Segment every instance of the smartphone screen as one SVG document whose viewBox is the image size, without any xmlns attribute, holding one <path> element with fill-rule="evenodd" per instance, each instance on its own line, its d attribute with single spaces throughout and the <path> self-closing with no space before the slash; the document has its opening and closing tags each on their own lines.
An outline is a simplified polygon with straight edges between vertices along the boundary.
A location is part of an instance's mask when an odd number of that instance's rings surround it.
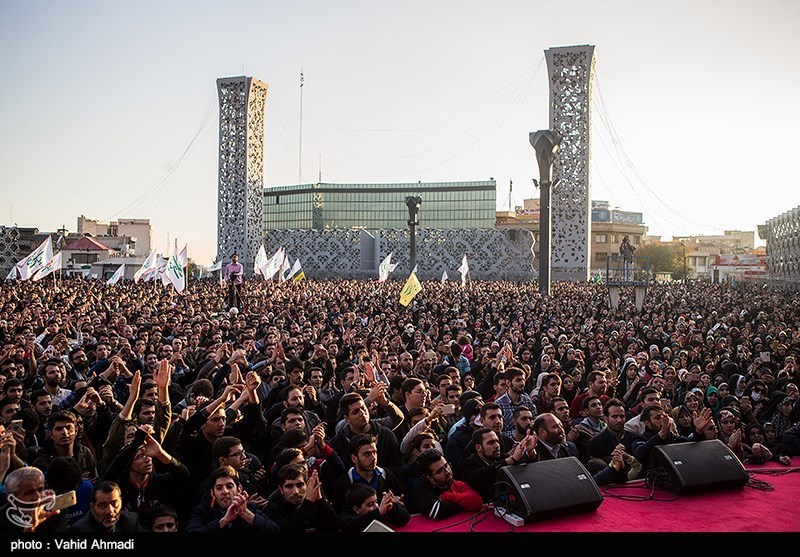
<svg viewBox="0 0 800 557">
<path fill-rule="evenodd" d="M 62 510 L 71 507 L 76 504 L 76 492 L 73 490 L 66 493 L 56 496 L 54 504 L 54 509 Z"/>
</svg>

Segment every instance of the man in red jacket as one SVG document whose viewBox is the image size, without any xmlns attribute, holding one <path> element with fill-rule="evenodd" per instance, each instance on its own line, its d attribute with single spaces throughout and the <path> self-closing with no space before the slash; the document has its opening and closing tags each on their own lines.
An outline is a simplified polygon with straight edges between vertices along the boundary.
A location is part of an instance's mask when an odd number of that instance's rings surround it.
<svg viewBox="0 0 800 557">
<path fill-rule="evenodd" d="M 463 511 L 476 512 L 482 508 L 482 500 L 480 495 L 466 483 L 454 479 L 450 465 L 438 449 L 429 449 L 420 454 L 417 461 L 425 481 L 420 481 L 409 496 L 407 502 L 413 511 L 421 513 L 434 520 L 447 518 Z"/>
</svg>

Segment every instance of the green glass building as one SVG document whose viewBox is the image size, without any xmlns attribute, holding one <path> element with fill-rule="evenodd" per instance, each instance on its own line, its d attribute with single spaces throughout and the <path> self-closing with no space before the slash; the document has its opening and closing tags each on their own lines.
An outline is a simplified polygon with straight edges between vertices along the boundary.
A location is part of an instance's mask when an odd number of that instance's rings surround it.
<svg viewBox="0 0 800 557">
<path fill-rule="evenodd" d="M 268 187 L 264 189 L 263 213 L 264 230 L 358 228 L 371 230 L 385 228 L 407 228 L 408 212 L 405 200 L 409 196 L 420 196 L 422 200 L 419 217 L 421 228 L 494 228 L 496 205 L 496 180 L 483 181 L 430 183 L 367 184 L 337 184 L 323 183 Z"/>
</svg>

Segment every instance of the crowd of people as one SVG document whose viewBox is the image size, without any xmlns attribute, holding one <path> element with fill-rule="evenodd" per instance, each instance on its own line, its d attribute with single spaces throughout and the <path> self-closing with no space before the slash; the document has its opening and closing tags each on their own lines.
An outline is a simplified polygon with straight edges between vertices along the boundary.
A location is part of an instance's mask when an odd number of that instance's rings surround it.
<svg viewBox="0 0 800 557">
<path fill-rule="evenodd" d="M 229 305 L 228 289 L 213 279 L 191 281 L 183 296 L 152 282 L 107 284 L 67 277 L 55 284 L 8 280 L 0 289 L 0 471 L 3 502 L 0 522 L 3 532 L 63 532 L 362 531 L 374 520 L 401 529 L 416 512 L 437 520 L 465 511 L 477 512 L 502 496 L 495 479 L 501 467 L 571 456 L 578 457 L 600 486 L 645 478 L 654 469 L 653 448 L 663 444 L 721 439 L 743 463 L 790 462 L 800 451 L 797 359 L 800 355 L 800 296 L 745 284 L 674 283 L 650 286 L 641 312 L 626 291 L 618 308 L 611 308 L 603 284 L 554 282 L 551 295 L 543 296 L 535 283 L 429 281 L 406 308 L 398 303 L 401 281 L 247 281 Z"/>
</svg>

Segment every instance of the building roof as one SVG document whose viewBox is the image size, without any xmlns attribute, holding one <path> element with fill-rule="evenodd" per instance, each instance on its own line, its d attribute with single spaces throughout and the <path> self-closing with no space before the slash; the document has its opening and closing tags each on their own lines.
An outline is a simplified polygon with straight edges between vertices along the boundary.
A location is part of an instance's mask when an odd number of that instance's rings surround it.
<svg viewBox="0 0 800 557">
<path fill-rule="evenodd" d="M 62 247 L 62 250 L 75 251 L 108 251 L 111 249 L 89 236 L 84 236 L 76 240 L 71 241 Z"/>
</svg>

